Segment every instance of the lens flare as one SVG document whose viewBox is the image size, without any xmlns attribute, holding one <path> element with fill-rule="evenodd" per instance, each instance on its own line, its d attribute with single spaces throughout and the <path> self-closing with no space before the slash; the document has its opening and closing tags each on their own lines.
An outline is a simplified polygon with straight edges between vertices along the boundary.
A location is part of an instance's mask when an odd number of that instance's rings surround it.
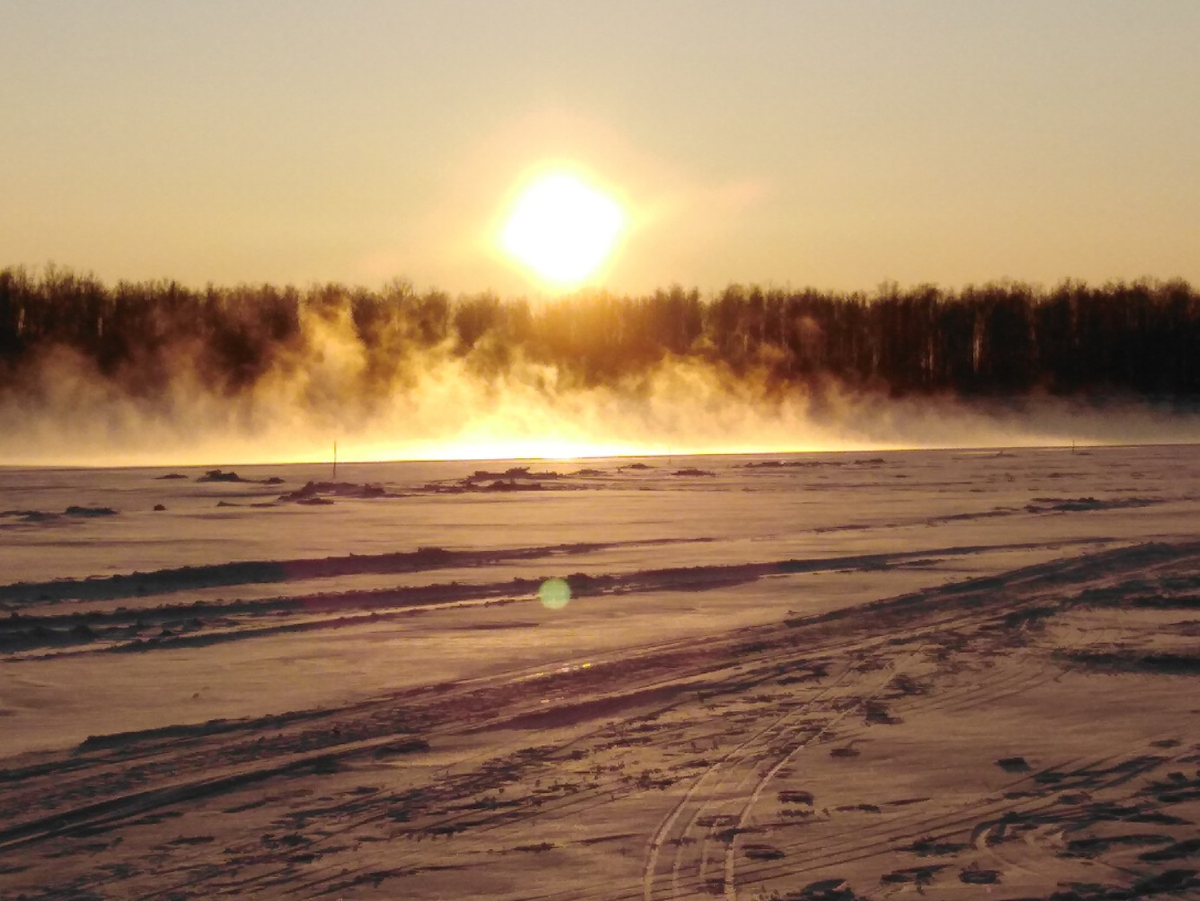
<svg viewBox="0 0 1200 901">
<path fill-rule="evenodd" d="M 504 251 L 552 286 L 560 288 L 575 288 L 592 275 L 611 254 L 624 227 L 626 217 L 620 206 L 612 197 L 573 174 L 557 172 L 541 176 L 521 193 L 500 234 L 500 245 Z"/>
<path fill-rule="evenodd" d="M 571 593 L 569 585 L 563 578 L 550 578 L 543 582 L 538 591 L 539 600 L 547 609 L 556 610 L 564 608 L 571 599 Z"/>
</svg>

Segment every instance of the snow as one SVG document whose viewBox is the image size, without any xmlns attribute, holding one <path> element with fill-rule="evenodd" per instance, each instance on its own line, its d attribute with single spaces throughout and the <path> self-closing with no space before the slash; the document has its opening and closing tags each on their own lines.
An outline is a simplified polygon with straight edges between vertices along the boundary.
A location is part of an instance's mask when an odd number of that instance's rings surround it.
<svg viewBox="0 0 1200 901">
<path fill-rule="evenodd" d="M 116 812 L 111 833 L 129 870 L 113 897 L 159 890 L 193 866 L 259 871 L 232 851 L 241 841 L 263 848 L 279 830 L 260 815 L 223 818 L 239 791 L 273 817 L 303 807 L 279 799 L 271 779 L 352 797 L 357 785 L 391 798 L 415 824 L 381 831 L 364 789 L 358 802 L 348 802 L 356 842 L 294 862 L 254 886 L 263 897 L 290 896 L 306 883 L 286 867 L 310 868 L 312 885 L 368 898 L 373 881 L 332 879 L 334 870 L 408 880 L 405 898 L 469 893 L 481 873 L 492 897 L 529 897 L 523 872 L 534 864 L 542 897 L 688 897 L 794 891 L 824 878 L 852 878 L 858 898 L 904 886 L 972 898 L 969 866 L 1045 894 L 1088 868 L 1039 846 L 1009 860 L 968 837 L 946 868 L 889 867 L 903 851 L 872 824 L 881 817 L 914 841 L 937 831 L 984 830 L 1007 810 L 1039 834 L 1087 827 L 1005 800 L 1004 790 L 1048 800 L 994 760 L 1024 755 L 1037 765 L 1082 772 L 1075 779 L 1096 797 L 1130 800 L 1086 758 L 1156 759 L 1144 771 L 1181 766 L 1199 750 L 1188 671 L 1199 645 L 1188 594 L 1200 581 L 1195 520 L 1200 485 L 1193 446 L 338 465 L 336 483 L 383 488 L 383 497 L 328 487 L 319 506 L 279 500 L 310 482 L 335 482 L 329 466 L 224 466 L 245 481 L 197 481 L 206 469 L 0 469 L 0 769 L 26 775 L 0 785 L 0 899 L 51 875 L 69 825 L 93 822 L 79 801 L 59 796 L 38 781 L 79 768 L 83 794 Z M 573 785 L 588 801 L 586 822 L 549 818 L 524 807 L 487 836 L 420 851 L 410 842 L 439 833 L 446 812 L 507 786 L 515 797 L 542 797 L 547 784 Z M 147 864 L 155 853 L 135 824 L 144 811 L 174 810 L 212 841 L 176 844 L 164 876 Z M 793 810 L 777 800 L 785 790 L 818 790 L 815 811 Z M 386 756 L 397 732 L 420 735 L 428 750 Z M 880 832 L 840 866 L 852 831 Z M 904 795 L 935 799 L 904 826 Z M 1114 844 L 1119 866 L 1145 870 L 1135 851 Z M 28 792 L 49 792 L 37 816 L 20 811 Z M 345 764 L 314 772 L 310 758 L 321 749 Z M 530 746 L 545 748 L 545 762 L 509 757 Z M 403 866 L 382 852 L 403 833 Z M 39 857 L 4 868 L 33 840 Z M 172 779 L 204 788 L 179 801 Z M 410 790 L 427 799 L 411 810 L 397 799 Z M 73 506 L 113 515 L 67 515 Z"/>
</svg>

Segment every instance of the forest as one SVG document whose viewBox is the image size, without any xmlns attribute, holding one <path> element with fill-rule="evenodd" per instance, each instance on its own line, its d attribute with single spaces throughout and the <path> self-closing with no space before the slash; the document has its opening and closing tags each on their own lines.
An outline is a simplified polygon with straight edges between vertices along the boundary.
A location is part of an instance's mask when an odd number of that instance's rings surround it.
<svg viewBox="0 0 1200 901">
<path fill-rule="evenodd" d="M 358 389 L 367 394 L 399 390 L 409 368 L 434 354 L 458 359 L 485 378 L 519 361 L 556 368 L 560 386 L 630 385 L 672 359 L 702 362 L 775 394 L 832 380 L 853 389 L 899 396 L 936 395 L 1010 397 L 1039 392 L 1057 396 L 1121 396 L 1189 402 L 1200 396 L 1200 296 L 1184 280 L 1116 282 L 1097 287 L 1069 279 L 1047 290 L 1018 282 L 999 282 L 950 290 L 932 285 L 904 288 L 888 283 L 867 294 L 731 285 L 709 297 L 675 286 L 632 298 L 587 291 L 553 301 L 502 299 L 490 293 L 453 297 L 435 290 L 420 292 L 399 279 L 377 290 L 333 284 L 276 287 L 268 284 L 194 289 L 169 281 L 103 283 L 91 275 L 49 265 L 36 273 L 20 266 L 0 269 L 0 388 L 17 393 L 28 388 L 30 374 L 52 353 L 73 353 L 121 391 L 150 399 L 166 387 L 181 367 L 191 367 L 209 392 L 231 395 L 251 389 L 271 372 L 300 370 L 325 353 L 331 334 L 351 343 L 362 362 Z"/>
</svg>

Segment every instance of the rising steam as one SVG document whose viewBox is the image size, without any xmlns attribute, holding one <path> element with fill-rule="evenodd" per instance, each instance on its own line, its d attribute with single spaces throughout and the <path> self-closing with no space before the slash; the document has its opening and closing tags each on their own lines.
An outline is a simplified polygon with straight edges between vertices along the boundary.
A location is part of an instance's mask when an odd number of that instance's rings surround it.
<svg viewBox="0 0 1200 901">
<path fill-rule="evenodd" d="M 879 378 L 854 378 L 828 358 L 837 347 L 829 322 L 783 297 L 786 341 L 732 322 L 734 341 L 716 328 L 732 312 L 770 308 L 743 292 L 740 308 L 725 295 L 707 304 L 678 290 L 647 299 L 578 298 L 546 309 L 487 297 L 453 301 L 396 284 L 378 294 L 327 286 L 301 295 L 290 288 L 189 292 L 172 285 L 102 287 L 90 279 L 52 271 L 38 283 L 16 269 L 0 275 L 0 338 L 6 342 L 0 373 L 0 460 L 10 464 L 132 464 L 270 462 L 328 459 L 334 439 L 344 459 L 495 458 L 702 452 L 736 452 L 1197 440 L 1200 421 L 1177 402 L 1130 391 L 1052 392 L 1039 382 L 1014 391 L 966 392 L 933 382 L 919 390 L 901 391 Z M 48 328 L 44 304 L 74 313 Z M 884 299 L 842 298 L 865 309 Z M 806 348 L 824 365 L 804 366 Z M 969 331 L 979 361 L 979 328 Z M 662 333 L 644 335 L 654 321 Z"/>
</svg>

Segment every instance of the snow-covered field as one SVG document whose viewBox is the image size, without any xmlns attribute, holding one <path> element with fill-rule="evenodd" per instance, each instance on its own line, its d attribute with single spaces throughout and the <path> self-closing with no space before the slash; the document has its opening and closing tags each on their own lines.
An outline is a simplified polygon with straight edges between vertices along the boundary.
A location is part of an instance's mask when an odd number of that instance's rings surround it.
<svg viewBox="0 0 1200 901">
<path fill-rule="evenodd" d="M 916 893 L 945 898 L 1091 898 L 1199 893 L 1200 759 L 1199 474 L 1195 446 L 1161 446 L 477 463 L 372 464 L 126 470 L 0 470 L 0 898 L 390 897 L 395 898 L 781 898 L 838 901 Z"/>
</svg>

